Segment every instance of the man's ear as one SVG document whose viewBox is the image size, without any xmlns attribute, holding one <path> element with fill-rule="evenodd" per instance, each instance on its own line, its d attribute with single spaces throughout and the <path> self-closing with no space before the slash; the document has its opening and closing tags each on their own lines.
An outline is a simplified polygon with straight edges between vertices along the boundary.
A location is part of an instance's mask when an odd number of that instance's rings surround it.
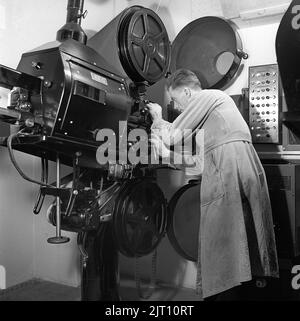
<svg viewBox="0 0 300 321">
<path fill-rule="evenodd" d="M 190 98 L 191 96 L 191 89 L 187 87 L 186 88 L 185 86 L 184 91 L 186 95 L 186 96 Z"/>
</svg>

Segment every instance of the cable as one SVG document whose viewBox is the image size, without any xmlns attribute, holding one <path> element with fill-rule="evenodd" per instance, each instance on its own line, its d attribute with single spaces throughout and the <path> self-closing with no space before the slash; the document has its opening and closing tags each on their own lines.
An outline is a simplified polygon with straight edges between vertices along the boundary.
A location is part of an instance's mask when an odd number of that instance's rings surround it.
<svg viewBox="0 0 300 321">
<path fill-rule="evenodd" d="M 102 196 L 112 189 L 119 184 L 117 183 L 119 182 L 114 182 L 116 183 L 112 183 L 114 184 L 112 185 L 105 190 L 101 192 L 96 196 L 96 200 L 98 200 Z"/>
<path fill-rule="evenodd" d="M 32 179 L 25 174 L 21 169 L 18 164 L 14 156 L 13 150 L 12 147 L 12 143 L 13 139 L 17 138 L 22 132 L 23 131 L 18 132 L 18 133 L 10 135 L 7 140 L 7 145 L 9 153 L 9 158 L 10 156 L 11 161 L 18 172 L 21 176 L 21 177 L 30 182 L 41 186 L 46 187 L 52 188 L 52 186 L 46 183 L 42 182 Z"/>
</svg>

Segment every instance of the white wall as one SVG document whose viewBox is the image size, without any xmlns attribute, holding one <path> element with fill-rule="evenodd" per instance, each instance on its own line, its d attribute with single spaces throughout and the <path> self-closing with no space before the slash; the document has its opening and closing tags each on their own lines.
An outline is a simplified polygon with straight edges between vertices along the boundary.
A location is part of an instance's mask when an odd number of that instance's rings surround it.
<svg viewBox="0 0 300 321">
<path fill-rule="evenodd" d="M 239 30 L 239 34 L 241 35 L 243 42 L 244 51 L 249 54 L 249 58 L 242 61 L 241 72 L 238 78 L 231 85 L 226 91 L 230 95 L 234 95 L 241 94 L 242 88 L 248 87 L 248 70 L 249 66 L 261 65 L 266 64 L 272 64 L 277 63 L 275 48 L 275 40 L 277 32 L 279 25 L 279 21 L 272 21 L 272 23 L 265 25 L 256 26 L 248 27 L 244 27 Z"/>
<path fill-rule="evenodd" d="M 1 198 L 0 199 L 0 264 L 6 268 L 7 282 L 8 287 L 32 278 L 34 274 L 34 218 L 32 212 L 33 203 L 35 199 L 36 188 L 30 183 L 23 180 L 13 167 L 8 157 L 7 149 L 0 147 L 0 166 L 1 170 L 0 183 Z M 0 58 L 1 64 L 15 68 L 23 52 L 38 45 L 43 34 L 40 26 L 45 23 L 45 34 L 47 35 L 52 18 L 47 15 L 47 7 L 44 14 L 38 15 L 37 12 L 42 12 L 41 1 L 6 1 L 0 0 L 0 7 L 1 12 L 0 39 L 1 43 Z M 30 156 L 20 153 L 15 154 L 25 172 L 30 176 L 34 176 L 34 158 Z M 2 106 L 2 98 L 0 104 Z"/>
<path fill-rule="evenodd" d="M 33 250 L 34 227 L 33 223 L 32 204 L 34 197 L 34 190 L 32 184 L 23 180 L 16 172 L 8 158 L 8 154 L 6 148 L 0 147 L 0 204 L 0 263 L 6 270 L 6 287 L 14 285 L 32 278 L 33 274 L 34 255 Z M 33 176 L 33 165 L 31 157 L 18 152 L 16 152 L 16 157 L 22 164 L 22 169 L 29 175 Z"/>
</svg>

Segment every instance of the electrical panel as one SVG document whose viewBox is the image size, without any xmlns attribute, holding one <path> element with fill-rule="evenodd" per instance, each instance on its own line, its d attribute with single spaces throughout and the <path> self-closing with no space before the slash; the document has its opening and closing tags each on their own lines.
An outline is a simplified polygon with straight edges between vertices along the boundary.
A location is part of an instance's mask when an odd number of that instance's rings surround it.
<svg viewBox="0 0 300 321">
<path fill-rule="evenodd" d="M 251 66 L 249 68 L 249 125 L 253 143 L 259 143 L 280 144 L 281 142 L 280 136 L 281 132 L 280 114 L 281 106 L 281 89 L 278 65 L 276 64 L 269 64 L 271 65 Z"/>
</svg>

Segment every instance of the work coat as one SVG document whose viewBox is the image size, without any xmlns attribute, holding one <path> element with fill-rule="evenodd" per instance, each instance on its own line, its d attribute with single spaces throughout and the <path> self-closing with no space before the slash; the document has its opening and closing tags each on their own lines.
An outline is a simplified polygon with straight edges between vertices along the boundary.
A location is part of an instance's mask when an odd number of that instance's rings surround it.
<svg viewBox="0 0 300 321">
<path fill-rule="evenodd" d="M 199 246 L 197 288 L 201 289 L 203 298 L 214 295 L 257 277 L 278 277 L 279 272 L 271 208 L 265 173 L 257 154 L 251 142 L 251 137 L 249 129 L 231 97 L 219 90 L 207 89 L 195 94 L 186 109 L 176 119 L 172 124 L 162 120 L 158 120 L 153 123 L 152 129 L 156 131 L 161 130 L 161 137 L 165 142 L 176 141 L 179 130 L 196 128 L 204 130 L 204 146 L 198 146 L 198 150 L 203 150 L 202 155 L 192 155 L 195 164 L 194 168 L 186 168 L 186 173 L 202 175 L 199 216 L 201 214 L 199 230 Z M 202 165 L 201 158 L 204 158 L 204 168 Z"/>
</svg>

